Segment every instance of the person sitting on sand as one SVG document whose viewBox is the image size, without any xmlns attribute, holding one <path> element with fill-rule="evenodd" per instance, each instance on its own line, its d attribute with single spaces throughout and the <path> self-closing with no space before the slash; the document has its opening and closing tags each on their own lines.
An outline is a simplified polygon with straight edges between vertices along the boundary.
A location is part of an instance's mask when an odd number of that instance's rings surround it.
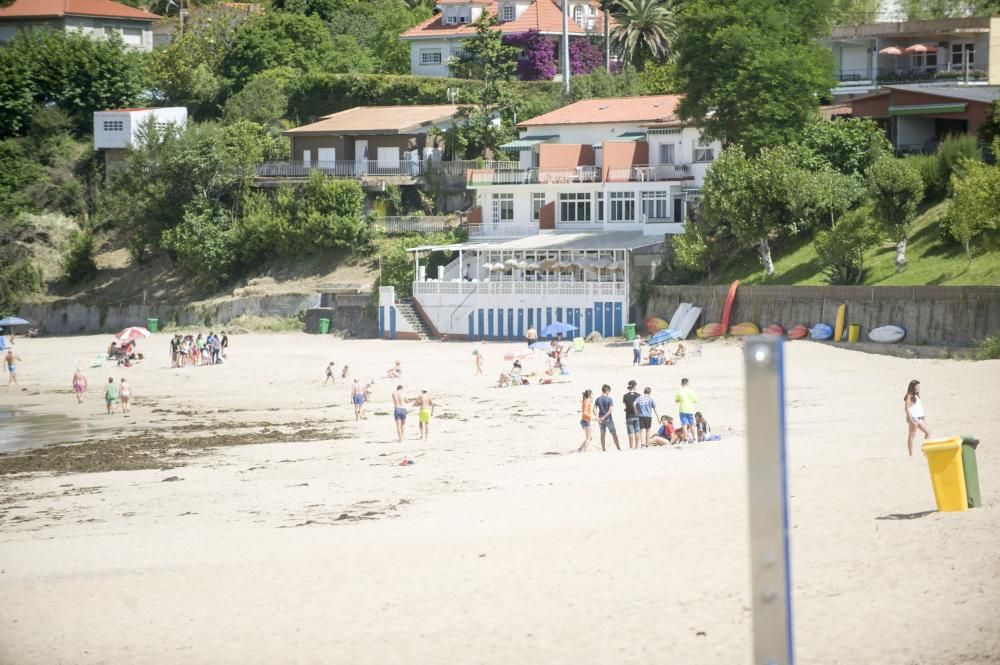
<svg viewBox="0 0 1000 665">
<path fill-rule="evenodd" d="M 345 364 L 343 367 L 341 375 L 342 375 L 342 379 L 346 379 L 348 377 L 349 369 L 349 365 Z"/>
<path fill-rule="evenodd" d="M 79 404 L 82 404 L 82 396 L 87 388 L 87 381 L 82 371 L 81 367 L 78 366 L 73 376 L 72 383 L 73 389 Z"/>
<path fill-rule="evenodd" d="M 107 414 L 114 414 L 114 403 L 118 397 L 117 387 L 115 385 L 113 377 L 109 377 L 105 392 L 105 397 L 107 410 Z"/>
<path fill-rule="evenodd" d="M 360 383 L 359 379 L 355 378 L 352 386 L 351 399 L 354 406 L 356 420 L 361 420 L 363 413 L 363 408 L 365 400 L 365 389 Z"/>
<path fill-rule="evenodd" d="M 696 440 L 699 442 L 705 441 L 710 434 L 711 430 L 709 425 L 703 416 L 703 415 L 700 411 L 695 413 L 695 418 Z"/>
<path fill-rule="evenodd" d="M 675 437 L 676 431 L 674 427 L 672 417 L 665 415 L 660 418 L 661 425 L 654 435 L 649 438 L 648 445 L 655 446 L 663 446 L 672 443 Z"/>
<path fill-rule="evenodd" d="M 674 360 L 679 360 L 685 357 L 686 353 L 686 350 L 683 343 L 679 343 L 673 355 Z"/>
<path fill-rule="evenodd" d="M 335 364 L 332 360 L 326 368 L 326 377 L 324 383 L 324 387 L 327 383 L 332 381 L 335 386 L 335 376 L 334 372 Z"/>
<path fill-rule="evenodd" d="M 121 402 L 123 415 L 129 413 L 129 406 L 131 395 L 130 387 L 126 379 L 123 376 L 119 388 L 119 398 Z"/>
<path fill-rule="evenodd" d="M 395 365 L 386 372 L 386 378 L 401 378 L 402 374 L 401 362 L 399 360 L 395 360 Z"/>
<path fill-rule="evenodd" d="M 107 360 L 115 360 L 117 356 L 118 350 L 118 345 L 116 341 L 112 341 L 109 346 L 107 352 Z"/>
<path fill-rule="evenodd" d="M 497 387 L 508 387 L 511 383 L 511 378 L 509 373 L 505 371 L 501 371 L 497 383 Z"/>
</svg>

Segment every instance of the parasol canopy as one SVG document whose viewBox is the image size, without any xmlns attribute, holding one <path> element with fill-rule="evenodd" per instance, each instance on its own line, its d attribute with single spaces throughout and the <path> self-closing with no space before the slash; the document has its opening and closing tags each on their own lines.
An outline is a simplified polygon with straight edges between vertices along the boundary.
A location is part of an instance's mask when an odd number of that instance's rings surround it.
<svg viewBox="0 0 1000 665">
<path fill-rule="evenodd" d="M 21 325 L 28 325 L 29 321 L 19 317 L 11 316 L 0 319 L 0 327 L 5 327 Z"/>
<path fill-rule="evenodd" d="M 540 333 L 544 336 L 550 336 L 576 331 L 578 327 L 562 322 L 553 322 L 544 328 Z"/>
<path fill-rule="evenodd" d="M 137 339 L 147 337 L 151 334 L 150 331 L 142 327 L 128 327 L 117 333 L 113 338 L 120 344 L 124 344 Z"/>
<path fill-rule="evenodd" d="M 879 50 L 878 53 L 882 55 L 887 55 L 898 56 L 903 54 L 905 52 L 903 50 L 895 46 L 889 46 Z"/>
<path fill-rule="evenodd" d="M 922 44 L 918 43 L 905 48 L 904 53 L 909 54 L 916 54 L 937 53 L 939 49 L 935 46 Z"/>
</svg>

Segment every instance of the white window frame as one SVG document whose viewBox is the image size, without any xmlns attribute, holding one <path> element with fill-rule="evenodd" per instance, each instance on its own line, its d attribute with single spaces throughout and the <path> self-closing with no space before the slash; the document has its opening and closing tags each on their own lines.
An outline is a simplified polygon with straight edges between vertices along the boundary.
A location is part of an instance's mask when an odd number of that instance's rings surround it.
<svg viewBox="0 0 1000 665">
<path fill-rule="evenodd" d="M 594 223 L 592 197 L 590 192 L 569 192 L 559 194 L 559 209 L 560 215 L 559 219 L 560 223 L 583 224 L 589 224 Z"/>
<path fill-rule="evenodd" d="M 420 50 L 420 62 L 421 66 L 437 66 L 442 64 L 442 54 L 440 49 L 435 50 Z M 437 56 L 435 61 L 432 56 Z"/>
<path fill-rule="evenodd" d="M 451 25 L 455 25 L 458 21 L 458 17 L 452 14 L 450 14 L 445 17 L 445 23 Z"/>
<path fill-rule="evenodd" d="M 676 161 L 678 152 L 676 143 L 661 143 L 659 146 L 659 164 L 668 164 L 672 165 L 677 163 Z M 669 152 L 669 159 L 664 158 L 665 152 Z"/>
<path fill-rule="evenodd" d="M 658 190 L 654 191 L 641 191 L 642 213 L 646 221 L 658 221 L 670 219 L 672 214 L 672 202 L 669 193 L 664 190 Z"/>
<path fill-rule="evenodd" d="M 604 192 L 600 191 L 595 193 L 597 216 L 595 221 L 600 222 L 605 222 L 605 207 L 604 209 L 605 201 Z"/>
<path fill-rule="evenodd" d="M 714 153 L 714 149 L 710 147 L 701 147 L 695 146 L 693 152 L 693 161 L 697 163 L 700 162 L 713 162 L 715 157 Z"/>
<path fill-rule="evenodd" d="M 609 221 L 613 223 L 632 223 L 636 221 L 636 201 L 635 192 L 631 191 L 623 191 L 621 192 L 609 192 L 608 196 L 609 216 Z"/>
<path fill-rule="evenodd" d="M 513 193 L 492 193 L 492 203 L 493 223 L 510 222 L 514 222 L 514 197 Z"/>
<path fill-rule="evenodd" d="M 501 9 L 501 22 L 507 22 L 514 21 L 516 18 L 516 5 L 508 3 L 510 4 L 504 4 Z"/>
<path fill-rule="evenodd" d="M 544 192 L 536 192 L 532 194 L 532 217 L 533 221 L 538 222 L 540 219 L 540 209 L 546 205 L 545 194 Z"/>
<path fill-rule="evenodd" d="M 467 15 L 463 14 L 458 17 L 458 21 L 460 24 L 464 24 L 469 23 L 469 18 L 471 18 Z"/>
</svg>

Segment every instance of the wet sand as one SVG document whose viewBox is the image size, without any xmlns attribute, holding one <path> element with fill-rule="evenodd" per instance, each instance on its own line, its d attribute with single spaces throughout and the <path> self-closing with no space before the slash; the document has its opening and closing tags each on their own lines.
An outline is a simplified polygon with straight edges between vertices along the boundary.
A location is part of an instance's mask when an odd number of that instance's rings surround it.
<svg viewBox="0 0 1000 665">
<path fill-rule="evenodd" d="M 152 358 L 132 369 L 85 369 L 92 390 L 78 406 L 69 386 L 74 367 L 106 346 L 107 337 L 18 340 L 20 389 L 0 387 L 2 407 L 40 416 L 58 414 L 84 426 L 84 443 L 0 459 L 0 663 L 513 663 L 747 663 L 750 637 L 741 348 L 715 342 L 680 366 L 631 368 L 630 348 L 597 346 L 569 358 L 570 384 L 492 389 L 504 352 L 523 345 L 361 341 L 292 334 L 233 336 L 228 364 L 170 370 L 164 336 L 139 345 Z M 955 665 L 1000 662 L 1000 517 L 1000 460 L 994 446 L 1000 423 L 1000 361 L 899 360 L 800 341 L 788 346 L 789 446 L 795 624 L 799 662 Z M 623 439 L 620 398 L 629 377 L 649 386 L 666 413 L 681 376 L 689 376 L 720 442 L 681 449 L 656 449 L 568 454 L 580 441 L 579 393 L 610 382 Z M 936 514 L 923 456 L 906 457 L 901 399 L 909 379 L 919 377 L 934 434 L 977 434 L 985 507 L 960 514 Z M 405 442 L 395 441 L 390 394 L 398 381 L 380 378 L 398 357 L 403 362 L 405 392 L 414 396 L 425 386 L 439 403 L 428 442 L 418 441 L 416 410 L 411 409 Z M 359 377 L 377 380 L 368 420 L 356 423 L 339 367 L 346 361 Z M 101 391 L 108 376 L 127 376 L 134 392 L 131 417 L 105 415 Z M 485 353 L 487 377 L 474 376 L 473 347 Z M 328 361 L 338 364 L 337 386 L 322 386 Z"/>
</svg>

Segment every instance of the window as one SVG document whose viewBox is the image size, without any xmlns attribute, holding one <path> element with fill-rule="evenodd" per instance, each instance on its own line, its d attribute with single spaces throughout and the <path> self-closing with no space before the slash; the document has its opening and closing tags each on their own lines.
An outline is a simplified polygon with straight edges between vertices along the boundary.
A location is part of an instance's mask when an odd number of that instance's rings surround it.
<svg viewBox="0 0 1000 665">
<path fill-rule="evenodd" d="M 440 65 L 442 61 L 441 50 L 426 50 L 420 52 L 421 61 L 421 65 Z"/>
<path fill-rule="evenodd" d="M 514 221 L 513 193 L 494 193 L 492 196 L 492 201 L 493 223 Z"/>
<path fill-rule="evenodd" d="M 650 221 L 667 219 L 669 216 L 669 197 L 667 191 L 647 191 L 641 193 L 642 205 L 642 210 L 645 220 Z"/>
<path fill-rule="evenodd" d="M 964 64 L 972 65 L 974 62 L 975 44 L 971 43 L 966 43 L 962 44 L 951 44 L 951 64 L 956 65 L 960 67 Z M 967 54 L 967 59 L 966 63 L 963 63 L 963 49 Z"/>
<path fill-rule="evenodd" d="M 604 192 L 596 192 L 597 206 L 597 221 L 604 221 L 605 217 L 604 206 Z"/>
<path fill-rule="evenodd" d="M 445 22 L 448 24 L 456 24 L 457 22 L 457 17 L 454 15 L 448 15 L 446 18 Z"/>
<path fill-rule="evenodd" d="M 125 44 L 135 46 L 142 44 L 142 30 L 137 28 L 124 28 L 122 31 L 123 40 Z"/>
<path fill-rule="evenodd" d="M 574 20 L 577 24 L 582 25 L 584 16 L 584 10 L 583 6 L 578 4 L 574 6 L 573 17 Z"/>
<path fill-rule="evenodd" d="M 609 192 L 610 222 L 631 222 L 635 221 L 635 197 L 634 192 Z"/>
<path fill-rule="evenodd" d="M 507 4 L 502 7 L 502 13 L 501 20 L 505 22 L 511 21 L 515 20 L 516 16 L 516 7 L 512 4 Z"/>
<path fill-rule="evenodd" d="M 675 164 L 675 144 L 660 144 L 659 149 L 659 164 Z"/>
<path fill-rule="evenodd" d="M 458 59 L 461 59 L 465 54 L 464 48 L 458 47 L 453 47 L 451 51 L 451 57 Z"/>
<path fill-rule="evenodd" d="M 937 53 L 928 53 L 924 54 L 914 54 L 912 58 L 913 69 L 920 70 L 933 71 L 937 69 Z"/>
<path fill-rule="evenodd" d="M 573 222 L 588 223 L 592 221 L 592 210 L 591 195 L 588 193 L 565 193 L 559 195 L 560 205 L 560 222 Z"/>
<path fill-rule="evenodd" d="M 121 120 L 104 120 L 103 123 L 103 131 L 119 132 L 124 130 L 124 122 Z"/>
<path fill-rule="evenodd" d="M 714 152 L 712 148 L 703 148 L 695 147 L 693 158 L 695 162 L 710 162 L 714 160 Z"/>
<path fill-rule="evenodd" d="M 464 15 L 459 16 L 459 23 L 468 23 L 469 21 L 469 17 L 470 16 L 462 14 Z"/>
<path fill-rule="evenodd" d="M 537 222 L 540 218 L 540 210 L 545 204 L 545 193 L 532 193 L 532 219 Z"/>
</svg>

